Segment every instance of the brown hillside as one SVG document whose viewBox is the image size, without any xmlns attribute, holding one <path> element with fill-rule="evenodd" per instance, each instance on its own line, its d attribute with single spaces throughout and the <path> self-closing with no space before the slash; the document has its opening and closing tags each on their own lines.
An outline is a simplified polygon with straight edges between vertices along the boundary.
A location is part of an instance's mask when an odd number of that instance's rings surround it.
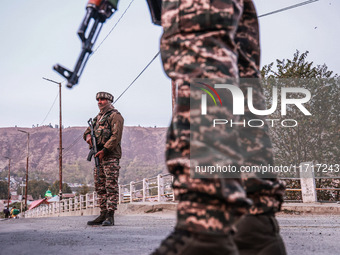
<svg viewBox="0 0 340 255">
<path fill-rule="evenodd" d="M 123 155 L 121 160 L 120 183 L 127 183 L 131 181 L 140 180 L 144 177 L 150 177 L 166 171 L 164 161 L 165 138 L 166 128 L 124 127 L 122 143 Z M 27 128 L 20 128 L 30 133 L 29 179 L 44 179 L 47 181 L 52 182 L 59 179 L 59 164 L 58 159 L 59 137 L 59 129 L 43 126 L 45 127 Z M 88 146 L 81 136 L 87 127 L 71 127 L 63 129 L 63 182 L 89 183 L 93 182 L 92 170 L 94 163 L 86 160 L 88 153 Z M 24 176 L 26 167 L 27 143 L 27 135 L 18 131 L 18 128 L 0 128 L 0 157 L 8 156 L 12 158 L 11 165 L 11 174 L 19 176 Z M 0 164 L 0 169 L 8 170 L 8 160 L 1 159 Z"/>
</svg>

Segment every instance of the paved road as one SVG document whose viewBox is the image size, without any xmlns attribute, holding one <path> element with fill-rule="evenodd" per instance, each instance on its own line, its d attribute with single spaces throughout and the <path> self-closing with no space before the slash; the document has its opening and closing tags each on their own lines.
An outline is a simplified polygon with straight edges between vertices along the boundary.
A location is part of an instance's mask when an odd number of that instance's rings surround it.
<svg viewBox="0 0 340 255">
<path fill-rule="evenodd" d="M 149 254 L 173 228 L 175 221 L 175 217 L 173 213 L 154 213 L 152 214 L 130 215 L 118 215 L 116 218 L 116 225 L 112 227 L 90 227 L 85 225 L 87 221 L 93 219 L 94 216 L 41 218 L 13 219 L 0 221 L 0 254 L 59 254 L 73 255 L 84 254 L 109 254 L 136 255 Z M 287 247 L 288 254 L 310 255 L 311 254 L 326 254 L 331 255 L 340 254 L 340 216 L 304 216 L 280 215 L 278 217 L 281 227 L 281 232 Z"/>
</svg>

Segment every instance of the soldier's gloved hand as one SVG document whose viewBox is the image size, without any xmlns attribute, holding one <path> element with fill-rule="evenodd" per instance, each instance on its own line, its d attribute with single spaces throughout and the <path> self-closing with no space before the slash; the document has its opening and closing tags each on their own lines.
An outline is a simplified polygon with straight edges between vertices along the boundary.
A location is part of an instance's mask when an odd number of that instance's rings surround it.
<svg viewBox="0 0 340 255">
<path fill-rule="evenodd" d="M 98 157 L 100 161 L 103 159 L 104 155 L 104 151 L 100 150 L 102 151 L 98 151 L 98 153 L 96 153 L 95 157 Z"/>
<path fill-rule="evenodd" d="M 86 141 L 90 146 L 91 149 L 93 146 L 92 142 L 91 135 L 88 134 L 86 137 Z"/>
</svg>

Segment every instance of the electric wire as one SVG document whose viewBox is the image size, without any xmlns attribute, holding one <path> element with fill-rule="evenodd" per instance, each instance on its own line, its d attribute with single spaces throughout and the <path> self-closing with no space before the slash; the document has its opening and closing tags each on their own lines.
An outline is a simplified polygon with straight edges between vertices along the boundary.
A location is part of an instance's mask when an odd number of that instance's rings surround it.
<svg viewBox="0 0 340 255">
<path fill-rule="evenodd" d="M 309 0 L 304 2 L 303 2 L 293 5 L 280 9 L 264 14 L 258 16 L 258 18 L 264 17 L 267 16 L 281 12 L 296 8 L 302 6 L 315 2 L 320 1 L 318 0 Z"/>
<path fill-rule="evenodd" d="M 258 18 L 264 17 L 267 16 L 281 12 L 289 10 L 295 8 L 305 5 L 315 2 L 320 1 L 318 0 L 309 0 L 304 2 L 290 6 L 274 11 L 258 16 Z M 154 57 L 147 65 L 142 71 L 133 81 L 123 92 L 114 102 L 113 104 L 118 101 L 118 100 L 133 84 L 140 76 L 148 67 L 156 58 L 159 55 L 160 51 L 154 56 Z M 108 36 L 104 37 L 107 38 L 107 37 Z M 131 5 L 132 1 L 130 4 Z"/>
<path fill-rule="evenodd" d="M 114 25 L 109 32 L 96 48 L 92 53 L 90 56 L 92 56 L 101 46 L 104 42 L 109 36 L 116 27 L 128 10 L 134 1 L 135 0 L 132 0 L 129 4 L 128 6 L 118 20 Z M 66 155 L 69 150 L 78 142 L 82 136 L 82 134 L 74 140 L 67 148 L 63 149 L 63 155 Z M 137 77 L 128 87 L 118 98 L 115 102 L 122 96 L 125 92 L 139 77 L 158 55 L 160 53 L 158 52 L 151 62 L 147 65 Z M 54 105 L 57 98 L 58 98 L 58 94 L 54 101 L 51 108 L 45 118 L 42 123 L 45 121 L 50 112 Z M 42 125 L 41 123 L 40 125 Z"/>
<path fill-rule="evenodd" d="M 119 96 L 113 103 L 114 105 L 121 97 L 134 83 L 143 73 L 151 64 L 158 56 L 160 53 L 160 51 L 158 51 L 154 57 L 152 59 L 144 68 L 137 76 L 130 84 Z"/>
<path fill-rule="evenodd" d="M 49 110 L 45 117 L 41 123 L 40 126 L 44 123 L 51 111 L 54 106 L 54 105 L 56 101 L 59 96 L 59 91 L 55 98 L 52 104 L 52 105 Z"/>
<path fill-rule="evenodd" d="M 305 5 L 315 2 L 316 2 L 320 0 L 309 0 L 304 2 L 293 5 L 280 9 L 264 14 L 258 16 L 258 18 L 259 18 L 272 15 L 281 12 L 296 8 Z M 129 85 L 118 97 L 113 103 L 114 105 L 126 92 L 135 82 L 151 64 L 157 57 L 160 53 L 160 51 L 158 51 L 158 52 L 152 59 L 137 76 Z M 114 29 L 130 7 L 132 3 L 135 0 L 132 0 L 126 9 L 117 22 L 106 36 L 99 45 L 94 51 L 93 53 L 97 51 L 98 49 L 102 44 L 108 37 Z M 82 135 L 80 137 L 76 138 L 75 142 L 74 142 L 66 149 L 68 150 L 76 144 L 79 140 L 79 139 Z"/>
<path fill-rule="evenodd" d="M 96 48 L 91 55 L 93 55 L 99 48 L 103 43 L 109 36 L 121 20 L 129 8 L 130 8 L 131 4 L 135 1 L 133 0 L 129 3 L 129 5 L 128 6 L 118 20 L 109 32 Z"/>
<path fill-rule="evenodd" d="M 63 149 L 63 156 L 67 155 L 70 151 L 70 149 L 80 141 L 83 135 L 81 133 L 67 148 Z"/>
</svg>

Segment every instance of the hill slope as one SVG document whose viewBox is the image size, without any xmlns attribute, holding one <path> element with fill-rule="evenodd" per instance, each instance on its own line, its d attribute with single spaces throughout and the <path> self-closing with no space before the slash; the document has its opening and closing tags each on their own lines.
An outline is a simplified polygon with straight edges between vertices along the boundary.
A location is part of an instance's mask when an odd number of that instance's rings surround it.
<svg viewBox="0 0 340 255">
<path fill-rule="evenodd" d="M 144 177 L 150 177 L 166 171 L 164 160 L 165 140 L 166 128 L 124 127 L 122 142 L 123 155 L 120 163 L 121 167 L 120 174 L 120 183 L 127 183 L 131 181 L 140 180 Z M 29 154 L 29 179 L 44 179 L 47 181 L 52 182 L 59 179 L 59 163 L 58 159 L 59 137 L 59 129 L 44 126 L 35 128 L 20 128 L 30 133 Z M 95 162 L 88 162 L 86 159 L 89 151 L 87 143 L 82 139 L 82 135 L 87 127 L 72 127 L 63 129 L 63 182 L 89 183 L 93 182 L 92 170 Z M 12 176 L 24 176 L 26 170 L 27 142 L 27 135 L 18 131 L 18 128 L 0 128 L 0 155 L 2 158 L 6 156 L 12 158 L 11 163 L 11 170 Z M 8 165 L 8 160 L 0 160 L 0 169 L 6 170 L 1 173 L 2 178 L 7 173 Z"/>
</svg>

